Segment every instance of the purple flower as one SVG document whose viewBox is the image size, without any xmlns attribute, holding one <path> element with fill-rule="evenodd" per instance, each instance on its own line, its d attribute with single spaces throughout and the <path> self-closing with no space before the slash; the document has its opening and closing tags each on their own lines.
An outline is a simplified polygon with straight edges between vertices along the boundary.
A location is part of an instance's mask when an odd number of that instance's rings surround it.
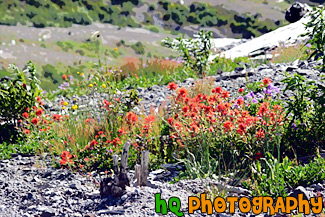
<svg viewBox="0 0 325 217">
<path fill-rule="evenodd" d="M 252 91 L 246 95 L 246 98 L 254 98 L 255 96 L 254 92 Z"/>
<path fill-rule="evenodd" d="M 165 60 L 169 60 L 169 57 L 166 57 Z"/>
<path fill-rule="evenodd" d="M 272 91 L 268 88 L 266 89 L 264 89 L 264 93 L 267 95 L 271 95 Z"/>
<path fill-rule="evenodd" d="M 298 130 L 298 128 L 296 124 L 294 123 L 291 125 L 293 129 L 294 128 L 296 130 Z"/>
<path fill-rule="evenodd" d="M 278 87 L 276 87 L 271 84 L 269 84 L 267 88 L 269 90 L 273 92 L 278 93 L 280 92 Z"/>
<path fill-rule="evenodd" d="M 258 93 L 257 96 L 259 98 L 264 98 L 264 96 L 260 93 Z"/>
<path fill-rule="evenodd" d="M 253 98 L 251 102 L 255 104 L 256 103 L 258 103 L 258 100 L 255 98 Z"/>
<path fill-rule="evenodd" d="M 307 46 L 305 47 L 311 48 L 311 44 L 309 43 L 305 45 Z"/>
<path fill-rule="evenodd" d="M 98 121 L 99 123 L 100 121 L 100 116 L 97 117 Z"/>
<path fill-rule="evenodd" d="M 144 63 L 143 66 L 143 68 L 146 68 L 147 66 L 148 65 Z"/>
</svg>

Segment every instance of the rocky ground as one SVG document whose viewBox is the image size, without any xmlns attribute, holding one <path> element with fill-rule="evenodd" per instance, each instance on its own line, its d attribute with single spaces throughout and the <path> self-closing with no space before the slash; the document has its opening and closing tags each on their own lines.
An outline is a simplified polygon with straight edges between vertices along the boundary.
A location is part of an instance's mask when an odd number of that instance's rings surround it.
<svg viewBox="0 0 325 217">
<path fill-rule="evenodd" d="M 166 165 L 161 169 L 150 172 L 149 179 L 152 184 L 152 187 L 127 187 L 127 193 L 120 198 L 100 198 L 98 184 L 105 174 L 78 174 L 65 170 L 53 168 L 51 164 L 53 159 L 44 155 L 42 159 L 34 156 L 13 155 L 13 159 L 0 161 L 0 216 L 114 216 L 161 216 L 155 212 L 155 194 L 160 193 L 165 200 L 173 196 L 181 198 L 181 209 L 187 217 L 187 196 L 193 196 L 205 191 L 207 186 L 219 186 L 227 188 L 228 195 L 237 196 L 248 196 L 250 192 L 238 186 L 232 188 L 224 182 L 216 183 L 210 180 L 203 182 L 199 180 L 184 180 L 174 184 L 168 184 L 170 180 L 179 173 L 174 165 Z M 250 82 L 259 81 L 266 77 L 270 77 L 275 85 L 280 89 L 285 89 L 279 82 L 284 78 L 283 71 L 291 73 L 296 72 L 318 82 L 323 74 L 314 68 L 322 62 L 296 60 L 294 63 L 283 64 L 274 64 L 262 65 L 256 68 L 239 67 L 233 72 L 226 72 L 211 77 L 213 86 L 220 86 L 229 91 L 237 91 L 239 87 L 244 87 L 247 78 Z M 141 103 L 147 112 L 151 107 L 157 108 L 171 93 L 166 86 L 156 86 L 137 89 L 139 97 L 143 99 Z M 324 196 L 325 190 L 322 182 L 311 186 L 303 186 L 290 190 L 292 194 L 302 193 L 308 198 L 314 196 L 318 190 Z M 106 96 L 100 95 L 77 97 L 77 104 L 89 106 L 93 109 L 99 109 L 99 105 Z M 58 97 L 53 104 L 46 104 L 52 111 L 59 110 L 58 104 L 63 100 L 72 101 L 72 99 Z M 189 78 L 184 81 L 178 82 L 179 86 L 189 87 L 200 81 Z M 233 216 L 252 216 L 254 215 L 240 213 L 238 209 Z M 206 216 L 199 211 L 189 216 Z M 289 95 L 280 94 L 280 98 L 287 99 Z M 232 216 L 225 213 L 218 216 Z M 128 174 L 133 178 L 133 170 Z M 167 216 L 176 216 L 169 212 Z"/>
<path fill-rule="evenodd" d="M 190 88 L 195 87 L 199 88 L 203 86 L 206 87 L 213 87 L 220 86 L 231 93 L 237 92 L 240 87 L 245 87 L 247 82 L 246 79 L 250 82 L 262 81 L 266 77 L 271 78 L 273 85 L 277 87 L 281 90 L 285 90 L 285 85 L 279 81 L 285 78 L 284 72 L 288 72 L 290 74 L 297 73 L 311 80 L 321 83 L 321 75 L 325 75 L 316 69 L 322 63 L 319 61 L 307 61 L 297 60 L 293 63 L 265 64 L 261 65 L 256 68 L 251 68 L 245 65 L 241 67 L 237 67 L 235 71 L 231 72 L 223 72 L 217 75 L 211 76 L 204 80 L 196 80 L 192 78 L 189 78 L 183 81 L 176 82 L 179 87 Z M 139 106 L 134 109 L 140 112 L 144 110 L 148 112 L 151 108 L 157 109 L 160 105 L 169 105 L 168 98 L 172 93 L 166 86 L 160 85 L 155 85 L 148 88 L 137 88 L 138 97 L 142 99 Z M 110 97 L 106 94 L 93 93 L 95 94 L 88 96 L 75 96 L 68 98 L 61 96 L 57 97 L 53 103 L 49 103 L 48 108 L 53 112 L 61 111 L 60 102 L 67 101 L 71 104 L 77 104 L 82 109 L 96 110 L 100 111 L 100 106 L 103 105 L 103 99 L 107 99 Z M 291 94 L 284 94 L 280 90 L 280 99 L 287 99 Z"/>
</svg>

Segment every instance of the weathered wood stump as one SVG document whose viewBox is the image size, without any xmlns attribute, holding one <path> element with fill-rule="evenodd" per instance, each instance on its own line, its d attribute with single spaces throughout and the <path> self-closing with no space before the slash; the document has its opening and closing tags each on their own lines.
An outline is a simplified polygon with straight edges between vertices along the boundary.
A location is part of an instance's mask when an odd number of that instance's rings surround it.
<svg viewBox="0 0 325 217">
<path fill-rule="evenodd" d="M 147 181 L 148 173 L 149 155 L 149 151 L 144 151 L 142 152 L 141 161 L 141 165 L 137 164 L 135 167 L 135 178 L 137 179 L 136 186 L 146 186 L 148 185 Z"/>
<path fill-rule="evenodd" d="M 113 179 L 112 177 L 105 178 L 101 181 L 100 186 L 100 194 L 101 198 L 109 196 L 119 197 L 122 196 L 125 192 L 126 186 L 129 186 L 130 182 L 130 180 L 127 173 L 127 166 L 128 152 L 130 147 L 130 143 L 128 140 L 124 145 L 123 150 L 120 167 L 120 171 L 118 168 L 118 157 L 117 155 L 113 155 L 113 167 L 114 175 Z"/>
</svg>

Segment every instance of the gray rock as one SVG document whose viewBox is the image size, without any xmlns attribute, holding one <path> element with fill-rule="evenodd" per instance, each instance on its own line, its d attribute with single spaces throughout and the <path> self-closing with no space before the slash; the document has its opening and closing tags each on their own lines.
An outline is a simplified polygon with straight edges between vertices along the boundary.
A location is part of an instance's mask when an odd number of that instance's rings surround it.
<svg viewBox="0 0 325 217">
<path fill-rule="evenodd" d="M 286 10 L 285 17 L 286 20 L 291 23 L 297 22 L 299 20 L 308 12 L 309 8 L 309 6 L 305 4 L 299 3 L 301 2 L 295 2 L 290 8 Z"/>
</svg>

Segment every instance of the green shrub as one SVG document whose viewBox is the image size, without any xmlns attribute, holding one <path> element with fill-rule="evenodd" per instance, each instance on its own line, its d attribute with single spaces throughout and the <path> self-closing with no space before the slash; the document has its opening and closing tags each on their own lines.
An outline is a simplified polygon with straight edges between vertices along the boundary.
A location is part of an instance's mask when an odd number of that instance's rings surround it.
<svg viewBox="0 0 325 217">
<path fill-rule="evenodd" d="M 140 42 L 138 42 L 132 45 L 131 44 L 131 48 L 135 51 L 136 54 L 143 55 L 145 54 L 145 46 Z"/>
<path fill-rule="evenodd" d="M 11 81 L 12 80 L 3 81 L 0 85 L 1 92 L 0 93 L 0 99 L 1 103 L 0 108 L 0 116 L 3 121 L 8 122 L 12 122 L 17 123 L 18 120 L 22 118 L 22 115 L 26 108 L 30 108 L 34 106 L 36 102 L 36 98 L 40 93 L 39 81 L 36 76 L 36 71 L 34 66 L 32 62 L 28 62 L 26 70 L 22 72 L 14 65 L 9 66 L 13 70 L 15 78 Z M 28 79 L 25 78 L 25 73 L 28 74 Z"/>
<path fill-rule="evenodd" d="M 270 154 L 269 153 L 264 157 L 252 164 L 252 177 L 253 183 L 245 182 L 244 181 L 244 185 L 249 189 L 253 190 L 253 196 L 270 196 L 274 198 L 279 197 L 287 197 L 290 189 L 293 189 L 299 186 L 307 186 L 324 180 L 325 176 L 325 159 L 318 157 L 308 164 L 304 165 L 296 165 L 291 162 L 286 156 L 281 163 Z"/>
<path fill-rule="evenodd" d="M 320 7 L 316 8 L 313 8 L 313 12 L 309 14 L 311 19 L 306 25 L 305 23 L 306 30 L 308 30 L 309 31 L 301 36 L 308 36 L 309 40 L 306 43 L 306 45 L 309 44 L 311 48 L 312 52 L 309 57 L 310 58 L 315 56 L 319 59 L 322 59 L 323 61 L 321 68 L 323 72 L 325 69 L 325 51 L 324 44 L 325 40 L 324 38 L 325 30 L 325 26 L 324 7 L 318 8 Z"/>
<path fill-rule="evenodd" d="M 325 88 L 322 84 L 317 84 L 313 81 L 306 81 L 304 77 L 298 74 L 295 74 L 291 76 L 287 75 L 287 78 L 282 81 L 286 84 L 285 93 L 289 92 L 293 93 L 293 97 L 287 101 L 287 114 L 286 118 L 288 118 L 286 133 L 283 135 L 286 146 L 289 144 L 294 144 L 293 148 L 300 157 L 311 153 L 315 153 L 317 148 L 320 147 L 325 148 L 325 105 Z"/>
<path fill-rule="evenodd" d="M 149 30 L 156 33 L 159 33 L 159 29 L 157 27 L 153 26 L 154 27 L 150 27 Z"/>
<path fill-rule="evenodd" d="M 211 46 L 212 31 L 206 32 L 203 30 L 198 33 L 198 39 L 193 39 L 191 38 L 186 41 L 183 38 L 179 37 L 174 40 L 167 37 L 162 41 L 162 45 L 166 47 L 171 48 L 181 53 L 182 59 L 185 63 L 187 67 L 191 68 L 201 76 L 209 70 L 208 58 L 209 58 Z"/>
</svg>

